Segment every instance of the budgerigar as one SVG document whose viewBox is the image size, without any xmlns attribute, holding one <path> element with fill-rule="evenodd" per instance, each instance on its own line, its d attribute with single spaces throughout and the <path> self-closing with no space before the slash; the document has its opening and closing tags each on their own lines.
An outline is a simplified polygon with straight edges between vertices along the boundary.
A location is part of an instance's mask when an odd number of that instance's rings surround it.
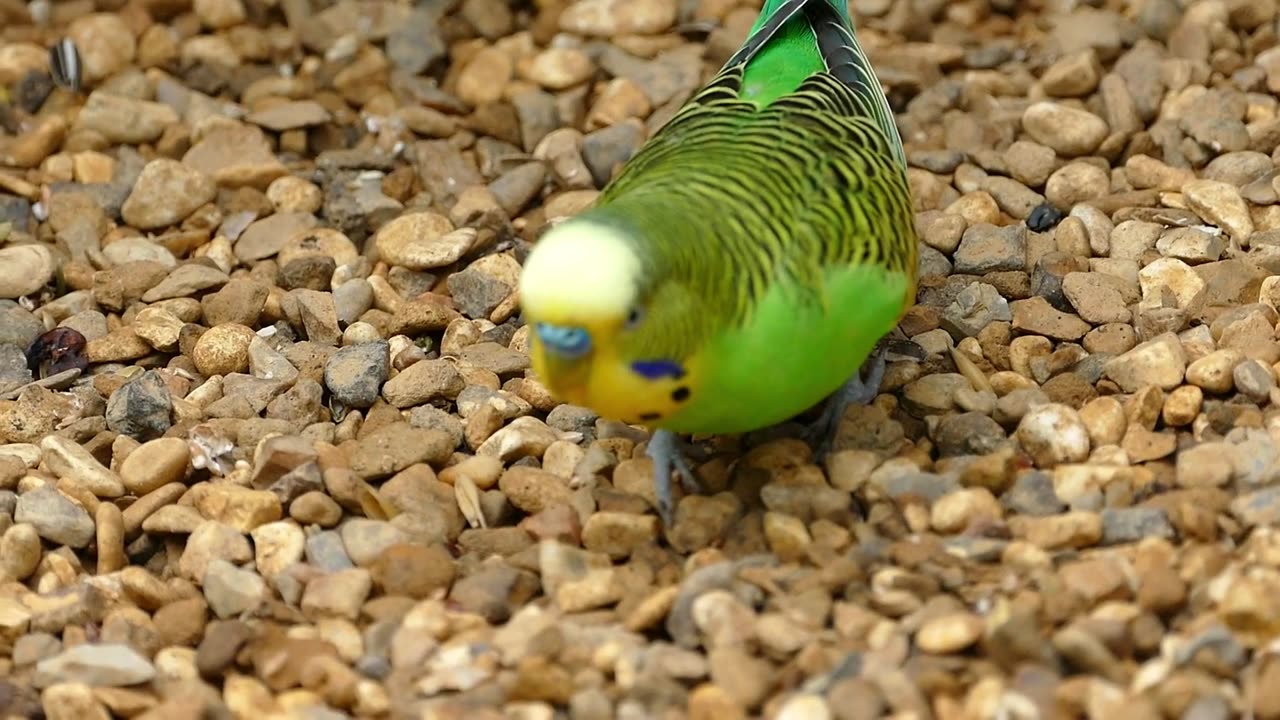
<svg viewBox="0 0 1280 720">
<path fill-rule="evenodd" d="M 656 507 L 668 527 L 674 520 L 671 478 L 674 469 L 689 493 L 699 489 L 676 433 L 731 434 L 765 428 L 795 416 L 831 396 L 817 427 L 828 439 L 849 404 L 874 399 L 885 365 L 877 345 L 915 301 L 917 245 L 904 151 L 888 102 L 856 38 L 844 0 L 767 0 L 747 40 L 720 72 L 641 148 L 602 192 L 593 207 L 549 229 L 535 244 L 524 266 L 519 291 L 525 321 L 531 325 L 530 348 L 533 370 L 559 400 L 591 408 L 601 416 L 655 429 L 648 451 L 654 462 Z"/>
</svg>

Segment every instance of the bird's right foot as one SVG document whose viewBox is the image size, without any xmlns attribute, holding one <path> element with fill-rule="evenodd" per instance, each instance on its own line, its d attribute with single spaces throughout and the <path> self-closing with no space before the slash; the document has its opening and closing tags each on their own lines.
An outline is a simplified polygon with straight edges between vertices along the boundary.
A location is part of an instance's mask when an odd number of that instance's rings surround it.
<svg viewBox="0 0 1280 720">
<path fill-rule="evenodd" d="M 654 481 L 657 509 L 665 527 L 672 527 L 674 523 L 674 503 L 671 477 L 674 469 L 686 493 L 699 493 L 701 488 L 695 477 L 684 446 L 675 433 L 667 430 L 658 430 L 653 433 L 646 452 L 654 462 Z"/>
</svg>

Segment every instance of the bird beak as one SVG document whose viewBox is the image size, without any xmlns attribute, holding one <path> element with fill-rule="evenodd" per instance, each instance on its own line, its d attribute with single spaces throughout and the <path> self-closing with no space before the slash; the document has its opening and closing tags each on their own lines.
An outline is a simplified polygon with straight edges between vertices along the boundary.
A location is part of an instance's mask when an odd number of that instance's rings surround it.
<svg viewBox="0 0 1280 720">
<path fill-rule="evenodd" d="M 565 325 L 535 321 L 532 335 L 534 355 L 533 360 L 534 369 L 552 394 L 562 401 L 581 405 L 588 388 L 594 346 L 592 333 L 588 328 L 578 325 Z"/>
<path fill-rule="evenodd" d="M 552 349 L 535 339 L 533 343 L 533 368 L 537 376 L 555 396 L 563 401 L 581 405 L 580 397 L 584 394 L 588 379 L 590 355 L 569 357 Z"/>
</svg>

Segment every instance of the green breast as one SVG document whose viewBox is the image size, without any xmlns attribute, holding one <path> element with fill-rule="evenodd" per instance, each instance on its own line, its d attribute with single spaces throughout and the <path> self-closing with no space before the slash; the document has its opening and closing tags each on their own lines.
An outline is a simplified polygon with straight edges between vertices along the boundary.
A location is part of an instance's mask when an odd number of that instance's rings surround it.
<svg viewBox="0 0 1280 720">
<path fill-rule="evenodd" d="M 663 428 L 683 433 L 724 434 L 747 432 L 782 422 L 817 404 L 857 372 L 881 337 L 893 329 L 902 312 L 909 279 L 877 266 L 844 266 L 827 272 L 826 293 L 828 309 L 797 303 L 786 284 L 778 283 L 764 296 L 751 322 L 743 328 L 730 330 L 711 340 L 699 355 L 705 381 L 682 410 L 662 423 Z"/>
</svg>

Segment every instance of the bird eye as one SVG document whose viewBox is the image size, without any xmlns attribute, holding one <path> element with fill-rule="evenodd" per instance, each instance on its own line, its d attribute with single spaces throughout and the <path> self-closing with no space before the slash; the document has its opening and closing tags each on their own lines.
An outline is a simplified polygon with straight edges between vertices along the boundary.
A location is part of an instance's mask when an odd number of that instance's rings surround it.
<svg viewBox="0 0 1280 720">
<path fill-rule="evenodd" d="M 626 327 L 629 329 L 633 328 L 640 323 L 643 318 L 643 309 L 639 306 L 635 306 L 630 311 L 626 320 Z"/>
</svg>

